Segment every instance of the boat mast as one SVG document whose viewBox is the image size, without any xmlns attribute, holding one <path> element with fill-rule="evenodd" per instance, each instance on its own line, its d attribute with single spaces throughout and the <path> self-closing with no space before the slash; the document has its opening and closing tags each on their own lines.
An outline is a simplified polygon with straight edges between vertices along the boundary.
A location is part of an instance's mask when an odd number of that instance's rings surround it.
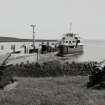
<svg viewBox="0 0 105 105">
<path fill-rule="evenodd" d="M 71 34 L 72 32 L 72 22 L 70 22 L 69 25 L 69 30 Z"/>
</svg>

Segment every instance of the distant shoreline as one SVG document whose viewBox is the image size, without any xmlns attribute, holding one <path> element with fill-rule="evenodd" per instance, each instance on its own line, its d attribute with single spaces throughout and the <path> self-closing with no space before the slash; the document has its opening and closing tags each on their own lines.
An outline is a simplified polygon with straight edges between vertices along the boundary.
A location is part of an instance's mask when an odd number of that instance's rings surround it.
<svg viewBox="0 0 105 105">
<path fill-rule="evenodd" d="M 34 40 L 32 39 L 25 39 L 21 38 L 9 37 L 0 37 L 0 42 L 32 42 Z M 35 39 L 36 42 L 43 41 L 57 41 L 57 39 Z"/>
</svg>

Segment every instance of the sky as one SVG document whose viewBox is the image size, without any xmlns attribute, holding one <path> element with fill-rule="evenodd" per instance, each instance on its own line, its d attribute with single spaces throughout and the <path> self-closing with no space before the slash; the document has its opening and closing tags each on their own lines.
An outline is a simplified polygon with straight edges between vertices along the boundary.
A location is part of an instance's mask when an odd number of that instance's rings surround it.
<svg viewBox="0 0 105 105">
<path fill-rule="evenodd" d="M 30 27 L 31 24 L 35 24 L 36 25 L 35 30 L 35 38 L 40 39 L 57 39 L 63 36 L 61 35 L 68 32 L 70 32 L 70 24 L 72 21 L 72 26 L 71 31 L 75 33 L 78 33 L 80 36 L 81 37 L 85 39 L 105 39 L 105 11 L 104 13 L 105 7 L 105 0 L 0 0 L 0 36 L 10 37 L 25 38 L 32 38 L 32 27 Z"/>
</svg>

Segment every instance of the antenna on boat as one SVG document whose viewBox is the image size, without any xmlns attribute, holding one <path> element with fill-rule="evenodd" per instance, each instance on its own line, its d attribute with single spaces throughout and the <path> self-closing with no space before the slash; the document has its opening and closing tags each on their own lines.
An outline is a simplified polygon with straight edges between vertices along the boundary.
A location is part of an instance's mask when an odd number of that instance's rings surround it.
<svg viewBox="0 0 105 105">
<path fill-rule="evenodd" d="M 70 22 L 69 25 L 69 30 L 71 34 L 72 31 L 72 22 Z"/>
</svg>

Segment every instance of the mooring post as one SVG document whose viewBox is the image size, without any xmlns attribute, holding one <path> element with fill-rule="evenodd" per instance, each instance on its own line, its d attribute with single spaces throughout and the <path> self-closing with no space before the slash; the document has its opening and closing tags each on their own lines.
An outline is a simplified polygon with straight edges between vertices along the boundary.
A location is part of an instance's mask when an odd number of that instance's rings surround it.
<svg viewBox="0 0 105 105">
<path fill-rule="evenodd" d="M 38 48 L 37 50 L 37 63 L 38 61 Z"/>
</svg>

